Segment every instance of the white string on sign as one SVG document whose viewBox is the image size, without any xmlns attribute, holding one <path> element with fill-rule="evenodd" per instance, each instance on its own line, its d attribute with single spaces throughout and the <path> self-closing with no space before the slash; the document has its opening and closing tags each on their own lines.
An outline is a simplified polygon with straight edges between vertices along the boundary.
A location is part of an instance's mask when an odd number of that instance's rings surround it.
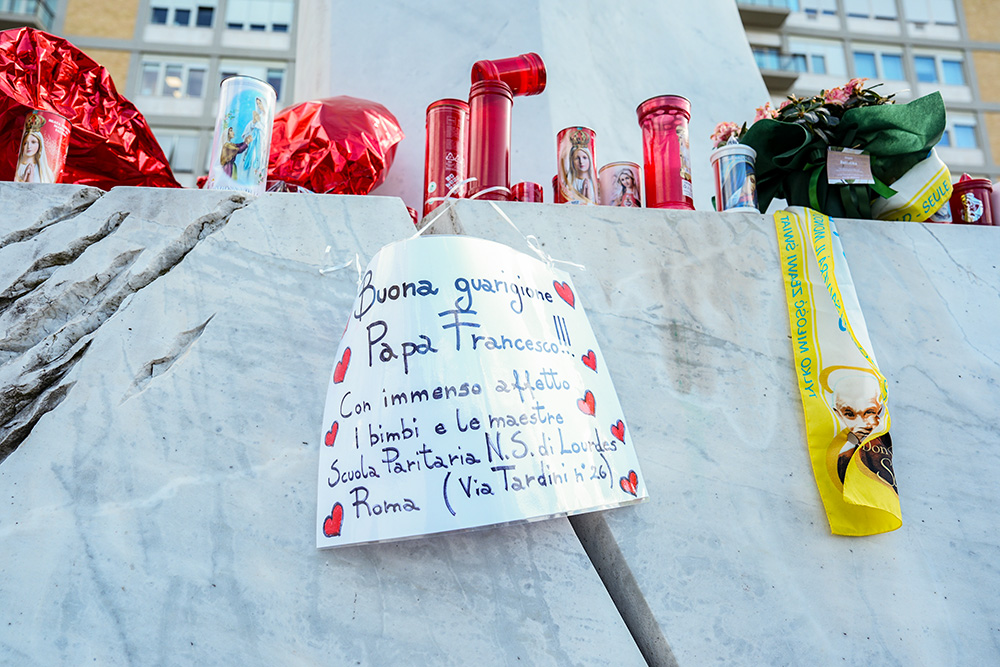
<svg viewBox="0 0 1000 667">
<path fill-rule="evenodd" d="M 319 269 L 319 273 L 322 275 L 339 271 L 354 265 L 356 267 L 358 275 L 357 283 L 360 289 L 362 275 L 359 256 L 356 252 L 352 259 L 348 259 L 345 263 L 337 265 L 331 265 L 332 246 L 328 245 L 325 249 L 324 254 L 324 267 Z"/>
<path fill-rule="evenodd" d="M 555 263 L 563 264 L 575 267 L 581 270 L 586 270 L 585 266 L 571 261 L 555 259 L 543 250 L 540 243 L 535 235 L 524 235 L 515 224 L 495 203 L 491 201 L 491 205 L 503 220 L 510 224 L 518 234 L 522 236 L 529 248 L 551 269 Z"/>
</svg>

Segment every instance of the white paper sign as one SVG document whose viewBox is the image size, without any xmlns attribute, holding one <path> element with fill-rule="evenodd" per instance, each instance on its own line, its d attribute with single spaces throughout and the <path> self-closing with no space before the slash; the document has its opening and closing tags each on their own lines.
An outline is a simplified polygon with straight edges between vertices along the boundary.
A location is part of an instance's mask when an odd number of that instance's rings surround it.
<svg viewBox="0 0 1000 667">
<path fill-rule="evenodd" d="M 321 548 L 395 539 L 602 509 L 640 501 L 648 498 L 628 427 L 599 347 L 568 275 L 499 243 L 467 237 L 433 236 L 402 241 L 385 247 L 369 263 L 339 349 L 328 390 L 321 438 L 318 483 L 317 546 Z"/>
</svg>

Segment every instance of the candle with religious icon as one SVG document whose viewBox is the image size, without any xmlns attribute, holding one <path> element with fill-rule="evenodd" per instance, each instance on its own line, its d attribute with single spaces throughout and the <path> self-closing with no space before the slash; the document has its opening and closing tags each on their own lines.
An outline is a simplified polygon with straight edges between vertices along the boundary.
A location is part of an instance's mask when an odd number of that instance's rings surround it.
<svg viewBox="0 0 1000 667">
<path fill-rule="evenodd" d="M 443 203 L 442 199 L 459 183 L 467 178 L 468 168 L 467 162 L 468 142 L 469 106 L 465 101 L 454 99 L 441 99 L 430 104 L 426 111 L 426 130 L 424 196 L 423 215 L 427 215 Z M 450 195 L 456 199 L 464 196 L 465 188 L 461 187 Z"/>
<path fill-rule="evenodd" d="M 730 211 L 759 212 L 757 200 L 754 167 L 757 152 L 749 146 L 739 143 L 733 136 L 728 143 L 716 149 L 711 153 L 710 158 L 713 168 L 715 187 L 715 202 L 717 211 Z"/>
<path fill-rule="evenodd" d="M 242 75 L 226 78 L 221 85 L 219 109 L 216 124 L 206 188 L 242 191 L 257 195 L 265 193 L 276 97 L 274 89 L 267 83 L 252 77 Z"/>
<path fill-rule="evenodd" d="M 642 201 L 640 193 L 640 168 L 638 164 L 633 162 L 614 162 L 602 166 L 599 172 L 599 189 L 601 205 L 623 207 L 642 207 Z"/>
<path fill-rule="evenodd" d="M 516 183 L 512 187 L 512 197 L 514 201 L 522 202 L 543 203 L 544 198 L 542 186 L 538 183 L 525 181 Z"/>
<path fill-rule="evenodd" d="M 477 179 L 469 184 L 468 191 L 471 196 L 492 188 L 497 188 L 477 198 L 504 201 L 510 200 L 510 166 L 511 120 L 513 97 L 510 87 L 502 81 L 484 80 L 472 84 L 470 94 L 469 164 L 468 169 L 469 177 Z"/>
<path fill-rule="evenodd" d="M 569 204 L 592 205 L 598 204 L 598 186 L 597 169 L 594 157 L 596 133 L 592 129 L 578 126 L 562 129 L 557 136 L 558 176 L 562 198 Z"/>
<path fill-rule="evenodd" d="M 14 178 L 14 182 L 37 183 L 58 183 L 65 163 L 71 129 L 70 121 L 56 112 L 36 110 L 29 113 L 25 118 Z"/>
<path fill-rule="evenodd" d="M 637 114 L 643 137 L 644 174 L 646 201 L 646 207 L 659 208 L 694 210 L 688 131 L 688 124 L 690 120 L 690 102 L 682 96 L 665 95 L 648 99 L 637 107 Z"/>
<path fill-rule="evenodd" d="M 953 192 L 950 202 L 953 223 L 960 224 L 993 225 L 993 217 L 991 205 L 992 183 L 987 179 L 974 179 L 968 174 L 963 174 L 953 188 Z"/>
</svg>

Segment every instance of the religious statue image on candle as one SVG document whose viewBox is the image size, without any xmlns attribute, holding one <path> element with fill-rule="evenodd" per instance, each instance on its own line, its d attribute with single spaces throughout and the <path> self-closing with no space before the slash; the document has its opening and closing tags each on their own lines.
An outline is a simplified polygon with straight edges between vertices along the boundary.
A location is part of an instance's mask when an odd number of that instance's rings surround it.
<svg viewBox="0 0 1000 667">
<path fill-rule="evenodd" d="M 36 110 L 31 112 L 26 116 L 15 170 L 14 181 L 28 183 L 55 183 L 59 181 L 65 162 L 71 128 L 69 120 L 59 114 L 53 112 Z"/>
<path fill-rule="evenodd" d="M 598 203 L 597 173 L 594 155 L 595 131 L 585 127 L 570 127 L 559 132 L 557 136 L 557 150 L 560 188 L 566 203 L 586 205 L 594 205 Z"/>
<path fill-rule="evenodd" d="M 265 193 L 276 97 L 274 89 L 267 83 L 249 76 L 234 76 L 226 79 L 221 84 L 219 113 L 217 118 L 208 177 L 206 188 L 243 191 L 258 195 Z"/>
</svg>

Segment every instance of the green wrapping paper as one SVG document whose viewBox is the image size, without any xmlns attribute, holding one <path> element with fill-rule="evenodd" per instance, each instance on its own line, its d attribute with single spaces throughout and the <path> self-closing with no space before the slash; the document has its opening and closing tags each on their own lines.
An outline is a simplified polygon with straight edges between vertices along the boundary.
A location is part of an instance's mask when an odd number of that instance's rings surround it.
<svg viewBox="0 0 1000 667">
<path fill-rule="evenodd" d="M 940 139 L 945 128 L 946 114 L 941 94 L 936 92 L 904 104 L 888 104 L 856 108 L 846 111 L 838 124 L 830 130 L 830 142 L 799 124 L 769 119 L 759 120 L 751 126 L 740 140 L 757 151 L 756 170 L 759 209 L 765 211 L 773 198 L 785 199 L 789 206 L 810 207 L 832 217 L 872 218 L 870 203 L 879 196 L 890 197 L 896 192 L 889 186 L 926 157 Z M 826 160 L 829 146 L 857 148 L 870 155 L 875 184 L 830 185 L 827 181 Z"/>
</svg>

